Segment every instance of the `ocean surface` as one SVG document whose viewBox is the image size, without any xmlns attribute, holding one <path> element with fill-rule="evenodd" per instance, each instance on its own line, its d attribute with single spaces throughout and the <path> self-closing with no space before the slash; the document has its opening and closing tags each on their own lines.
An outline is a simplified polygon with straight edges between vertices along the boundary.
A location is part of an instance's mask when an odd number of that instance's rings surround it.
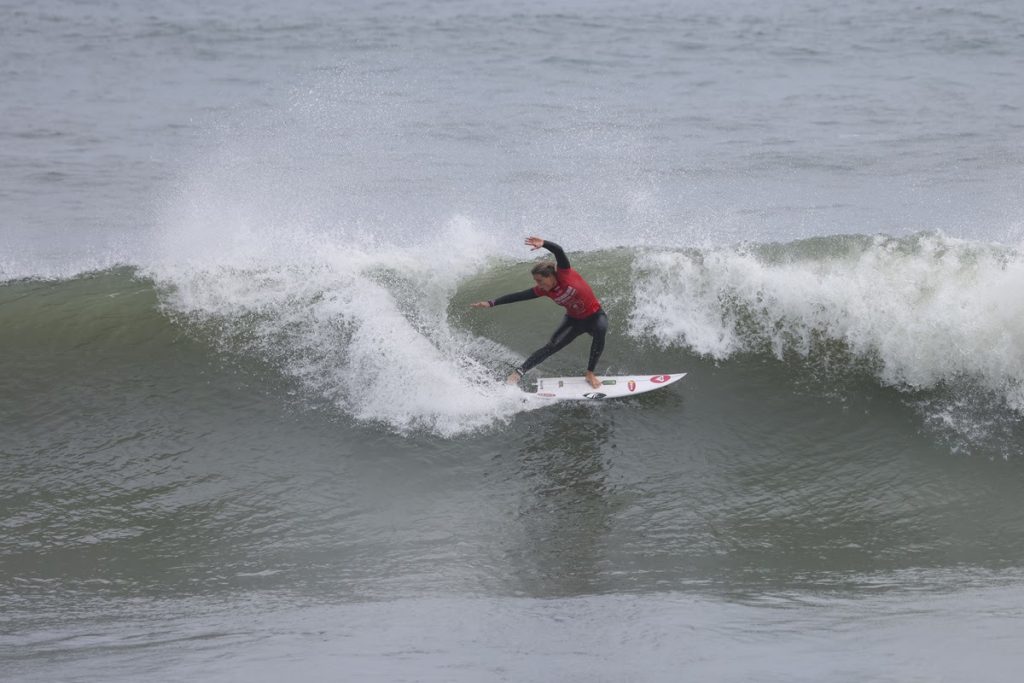
<svg viewBox="0 0 1024 683">
<path fill-rule="evenodd" d="M 1024 667 L 1024 9 L 1017 0 L 505 2 L 137 2 L 0 0 L 0 678 L 6 681 L 717 681 L 1014 681 Z M 612 323 L 599 374 L 689 372 L 680 384 L 626 401 L 551 404 L 498 381 L 552 332 L 562 311 L 545 299 L 481 311 L 468 304 L 529 287 L 533 254 L 522 241 L 535 233 L 561 244 L 600 297 Z M 537 368 L 533 377 L 582 373 L 590 340 L 584 337 Z"/>
</svg>

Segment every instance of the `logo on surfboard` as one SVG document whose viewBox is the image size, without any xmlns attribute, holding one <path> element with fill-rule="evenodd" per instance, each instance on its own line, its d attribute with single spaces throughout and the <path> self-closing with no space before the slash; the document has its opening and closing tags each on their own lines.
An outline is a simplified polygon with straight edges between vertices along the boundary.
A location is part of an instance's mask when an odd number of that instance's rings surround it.
<svg viewBox="0 0 1024 683">
<path fill-rule="evenodd" d="M 637 386 L 635 381 L 633 380 L 629 380 L 627 385 L 628 391 L 632 392 L 635 391 L 636 387 Z"/>
<path fill-rule="evenodd" d="M 670 375 L 660 375 L 656 376 L 652 376 L 649 381 L 653 383 L 660 384 L 665 382 L 670 379 Z"/>
</svg>

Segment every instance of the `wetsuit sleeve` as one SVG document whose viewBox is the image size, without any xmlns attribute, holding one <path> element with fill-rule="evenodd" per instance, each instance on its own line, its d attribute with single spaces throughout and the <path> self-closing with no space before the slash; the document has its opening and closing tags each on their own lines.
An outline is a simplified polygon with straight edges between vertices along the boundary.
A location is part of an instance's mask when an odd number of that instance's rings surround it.
<svg viewBox="0 0 1024 683">
<path fill-rule="evenodd" d="M 545 240 L 543 244 L 544 248 L 551 252 L 555 257 L 558 269 L 568 269 L 571 267 L 568 259 L 562 248 L 556 243 Z"/>
<path fill-rule="evenodd" d="M 533 288 L 514 293 L 504 295 L 490 301 L 491 306 L 495 306 L 538 298 L 540 296 Z"/>
</svg>

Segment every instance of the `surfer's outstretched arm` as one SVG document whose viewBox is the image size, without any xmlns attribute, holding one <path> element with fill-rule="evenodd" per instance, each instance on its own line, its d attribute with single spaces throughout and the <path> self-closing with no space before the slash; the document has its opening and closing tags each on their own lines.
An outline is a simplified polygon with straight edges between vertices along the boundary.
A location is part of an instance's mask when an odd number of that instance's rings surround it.
<svg viewBox="0 0 1024 683">
<path fill-rule="evenodd" d="M 518 292 L 507 294 L 488 301 L 482 301 L 471 304 L 471 307 L 480 308 L 489 307 L 522 301 L 538 298 L 540 295 L 535 292 L 533 288 Z"/>
</svg>

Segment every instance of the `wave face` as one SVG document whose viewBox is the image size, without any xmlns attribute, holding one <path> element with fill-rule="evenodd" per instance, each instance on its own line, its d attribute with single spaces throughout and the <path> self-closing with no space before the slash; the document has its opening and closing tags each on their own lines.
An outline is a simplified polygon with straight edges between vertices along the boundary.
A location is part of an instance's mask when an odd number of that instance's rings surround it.
<svg viewBox="0 0 1024 683">
<path fill-rule="evenodd" d="M 294 237 L 270 249 L 257 240 L 248 249 L 195 251 L 191 260 L 112 270 L 59 282 L 10 283 L 4 288 L 3 337 L 9 348 L 59 342 L 72 349 L 93 345 L 145 347 L 161 355 L 181 333 L 209 345 L 209 352 L 257 360 L 267 372 L 289 379 L 300 395 L 353 419 L 400 433 L 423 432 L 449 437 L 504 425 L 515 414 L 538 406 L 495 380 L 544 341 L 561 311 L 544 300 L 481 311 L 468 309 L 469 302 L 528 287 L 527 265 L 507 258 L 467 219 L 455 219 L 434 241 L 408 245 L 362 244 Z M 1012 248 L 923 234 L 907 238 L 838 236 L 788 243 L 687 250 L 618 249 L 572 254 L 575 264 L 596 287 L 614 323 L 603 362 L 606 372 L 690 370 L 701 366 L 740 363 L 754 380 L 769 374 L 780 381 L 780 401 L 788 380 L 828 395 L 850 391 L 895 391 L 919 410 L 923 422 L 957 448 L 983 447 L 1007 455 L 1014 451 L 1024 406 L 1024 302 L 1014 295 L 1024 284 L 1024 255 Z M 539 371 L 545 374 L 577 373 L 587 351 L 584 339 L 546 362 Z"/>
</svg>

